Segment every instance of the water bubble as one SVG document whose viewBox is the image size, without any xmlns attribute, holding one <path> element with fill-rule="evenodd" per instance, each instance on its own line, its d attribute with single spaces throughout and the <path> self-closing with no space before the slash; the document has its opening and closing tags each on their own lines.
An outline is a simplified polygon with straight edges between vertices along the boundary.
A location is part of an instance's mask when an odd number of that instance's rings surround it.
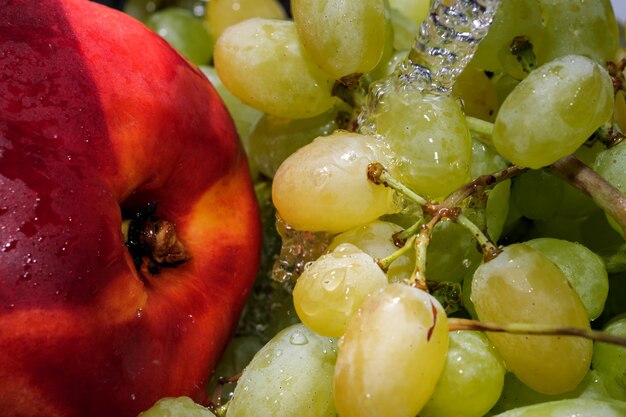
<svg viewBox="0 0 626 417">
<path fill-rule="evenodd" d="M 308 343 L 309 341 L 306 335 L 298 331 L 299 332 L 294 332 L 291 336 L 289 340 L 292 345 L 304 345 Z"/>
</svg>

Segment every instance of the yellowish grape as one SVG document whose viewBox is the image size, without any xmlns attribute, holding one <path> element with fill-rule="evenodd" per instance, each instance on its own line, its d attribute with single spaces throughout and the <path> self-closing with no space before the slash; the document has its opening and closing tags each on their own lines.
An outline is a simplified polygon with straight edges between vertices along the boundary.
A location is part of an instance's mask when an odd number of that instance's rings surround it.
<svg viewBox="0 0 626 417">
<path fill-rule="evenodd" d="M 447 319 L 443 309 L 436 299 L 421 290 L 402 284 L 391 284 L 369 297 L 349 323 L 346 331 L 340 342 L 334 378 L 334 395 L 337 412 L 342 417 L 415 417 L 431 396 L 444 366 L 448 344 Z"/>
<path fill-rule="evenodd" d="M 579 297 L 569 284 L 561 270 L 545 256 L 528 246 L 521 244 L 514 244 L 506 247 L 496 258 L 481 265 L 476 271 L 472 280 L 471 297 L 479 318 L 484 321 L 503 323 L 527 323 L 548 324 L 589 329 L 586 310 Z M 591 359 L 592 341 L 576 337 L 515 335 L 502 333 L 488 333 L 489 337 L 502 356 L 509 370 L 528 386 L 541 393 L 556 394 L 574 389 L 588 371 Z"/>
<path fill-rule="evenodd" d="M 294 303 L 298 316 L 305 325 L 320 335 L 338 337 L 344 333 L 348 321 L 369 295 L 387 284 L 387 277 L 376 263 L 373 258 L 352 244 L 345 243 L 338 246 L 330 253 L 323 255 L 307 267 L 297 280 L 293 293 Z"/>
<path fill-rule="evenodd" d="M 167 397 L 159 400 L 149 409 L 139 414 L 138 417 L 215 417 L 215 415 L 208 409 L 196 403 L 190 397 Z"/>
<path fill-rule="evenodd" d="M 436 199 L 446 196 L 468 180 L 471 161 L 471 139 L 468 127 L 460 106 L 456 99 L 447 95 L 434 95 L 413 91 L 402 91 L 398 89 L 392 94 L 388 94 L 377 112 L 369 117 L 375 127 L 375 131 L 384 138 L 395 155 L 395 164 L 404 184 L 423 196 Z"/>
<path fill-rule="evenodd" d="M 229 27 L 216 42 L 214 54 L 215 67 L 222 82 L 230 91 L 244 102 L 266 113 L 285 118 L 306 118 L 318 115 L 330 109 L 336 101 L 331 92 L 334 81 L 322 71 L 302 48 L 293 21 L 253 18 Z"/>
<path fill-rule="evenodd" d="M 611 79 L 605 69 L 588 58 L 570 55 L 556 59 L 531 72 L 508 96 L 500 108 L 495 124 L 493 135 L 493 143 L 500 154 L 511 162 L 524 167 L 540 168 L 550 164 L 562 157 L 572 153 L 603 123 L 609 119 L 613 110 L 613 89 Z"/>
<path fill-rule="evenodd" d="M 336 131 L 331 135 L 317 138 L 311 143 L 301 148 L 285 160 L 276 173 L 272 187 L 272 196 L 275 207 L 286 223 L 299 230 L 322 231 L 338 233 L 370 222 L 385 214 L 397 211 L 398 207 L 392 191 L 382 185 L 376 185 L 367 178 L 368 166 L 374 162 L 387 161 L 380 140 L 369 136 L 343 131 Z"/>
<path fill-rule="evenodd" d="M 364 73 L 373 69 L 379 63 L 384 47 L 386 26 L 383 0 L 292 0 L 291 4 L 293 17 L 300 37 L 304 46 L 321 68 L 336 79 L 355 73 Z"/>
<path fill-rule="evenodd" d="M 337 354 L 336 343 L 334 339 L 317 335 L 302 324 L 295 324 L 281 331 L 259 350 L 242 373 L 227 411 L 226 417 L 336 417 L 332 393 L 332 382 L 334 366 Z"/>
<path fill-rule="evenodd" d="M 424 408 L 420 413 L 420 417 L 482 417 L 497 401 L 502 391 L 506 371 L 501 358 L 484 333 L 473 331 L 456 331 L 451 332 L 446 364 L 432 396 Z"/>
<path fill-rule="evenodd" d="M 240 22 L 251 18 L 258 17 L 272 19 L 286 19 L 286 14 L 280 3 L 276 0 L 209 0 L 207 6 L 206 17 L 215 40 L 223 33 L 226 28 Z"/>
<path fill-rule="evenodd" d="M 421 24 L 424 19 L 428 16 L 430 9 L 431 0 L 389 0 L 389 4 L 393 9 L 397 10 L 417 24 Z"/>
<path fill-rule="evenodd" d="M 398 225 L 391 222 L 377 220 L 362 226 L 357 227 L 336 235 L 329 246 L 329 251 L 345 243 L 349 243 L 354 245 L 369 255 L 377 259 L 384 258 L 390 255 L 399 249 L 394 242 L 393 235 L 404 229 Z M 415 263 L 415 255 L 414 251 L 408 251 L 393 262 L 390 265 L 387 271 L 387 276 L 390 282 L 402 282 L 409 279 L 414 269 Z"/>
</svg>

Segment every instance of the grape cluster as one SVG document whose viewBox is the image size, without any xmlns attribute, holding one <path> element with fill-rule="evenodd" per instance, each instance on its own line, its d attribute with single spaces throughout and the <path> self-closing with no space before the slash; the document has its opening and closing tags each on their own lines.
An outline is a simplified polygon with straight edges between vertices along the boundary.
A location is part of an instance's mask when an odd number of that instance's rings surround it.
<svg viewBox="0 0 626 417">
<path fill-rule="evenodd" d="M 166 9 L 149 14 L 146 21 L 203 70 L 229 107 L 248 155 L 258 189 L 269 189 L 284 245 L 279 263 L 306 265 L 290 276 L 288 291 L 298 322 L 261 341 L 257 336 L 235 338 L 216 373 L 230 377 L 243 370 L 233 391 L 214 399 L 213 410 L 217 416 L 463 417 L 626 416 L 626 307 L 623 296 L 626 286 L 626 146 L 621 132 L 626 126 L 624 55 L 610 1 L 554 0 L 435 0 L 292 0 L 290 18 L 275 0 L 210 0 L 197 16 Z M 460 3 L 492 26 L 482 43 Z M 189 399 L 180 398 L 154 405 L 182 416 Z M 176 29 L 183 15 L 194 22 Z M 198 54 L 198 42 L 206 42 L 205 55 Z"/>
</svg>

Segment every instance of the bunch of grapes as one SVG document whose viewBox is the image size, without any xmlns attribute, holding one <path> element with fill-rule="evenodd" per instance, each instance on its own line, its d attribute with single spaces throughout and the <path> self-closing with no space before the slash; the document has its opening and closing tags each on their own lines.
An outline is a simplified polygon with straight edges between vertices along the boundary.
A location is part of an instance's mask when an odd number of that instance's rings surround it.
<svg viewBox="0 0 626 417">
<path fill-rule="evenodd" d="M 144 17 L 157 32 L 182 40 L 179 50 L 197 63 L 217 88 L 231 112 L 248 154 L 261 205 L 269 208 L 269 236 L 278 229 L 283 245 L 265 258 L 275 282 L 262 284 L 289 299 L 264 295 L 263 302 L 273 321 L 234 339 L 217 371 L 212 390 L 235 384 L 234 392 L 215 396 L 212 412 L 185 399 L 165 399 L 143 416 L 160 416 L 162 412 L 226 416 L 450 417 L 626 416 L 626 161 L 625 51 L 620 48 L 620 31 L 609 0 L 291 0 L 290 18 L 275 0 L 212 0 L 188 11 L 165 9 Z M 177 31 L 171 22 L 184 14 L 194 22 Z"/>
</svg>

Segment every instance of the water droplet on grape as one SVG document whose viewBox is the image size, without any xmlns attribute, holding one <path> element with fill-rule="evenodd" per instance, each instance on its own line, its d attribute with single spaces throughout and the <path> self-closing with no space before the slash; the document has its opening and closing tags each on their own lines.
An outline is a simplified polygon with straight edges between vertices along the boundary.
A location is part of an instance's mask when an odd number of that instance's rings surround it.
<svg viewBox="0 0 626 417">
<path fill-rule="evenodd" d="M 291 335 L 290 339 L 290 343 L 293 345 L 304 345 L 308 343 L 309 341 L 307 337 L 303 333 L 299 332 L 296 332 Z"/>
</svg>

